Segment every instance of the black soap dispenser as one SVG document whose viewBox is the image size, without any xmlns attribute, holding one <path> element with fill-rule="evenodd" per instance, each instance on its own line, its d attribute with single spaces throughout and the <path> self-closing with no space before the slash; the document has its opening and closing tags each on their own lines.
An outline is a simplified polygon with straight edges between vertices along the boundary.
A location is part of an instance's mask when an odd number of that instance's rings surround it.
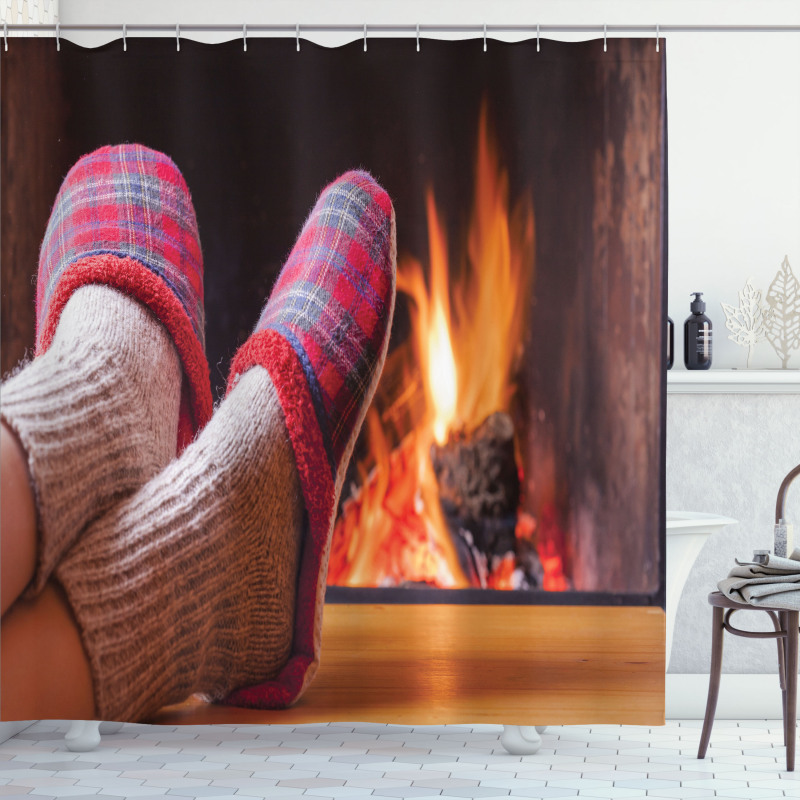
<svg viewBox="0 0 800 800">
<path fill-rule="evenodd" d="M 705 315 L 706 303 L 701 299 L 703 292 L 692 292 L 695 298 L 690 305 L 691 314 L 684 323 L 684 360 L 687 370 L 706 370 L 711 367 L 712 359 L 712 321 Z"/>
</svg>

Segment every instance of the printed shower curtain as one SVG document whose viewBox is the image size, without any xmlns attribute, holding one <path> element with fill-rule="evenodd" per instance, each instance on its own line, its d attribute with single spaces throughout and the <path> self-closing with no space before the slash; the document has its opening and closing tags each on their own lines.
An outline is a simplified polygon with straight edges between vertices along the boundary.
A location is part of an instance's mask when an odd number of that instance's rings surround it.
<svg viewBox="0 0 800 800">
<path fill-rule="evenodd" d="M 3 476 L 3 536 L 35 537 L 36 565 L 30 569 L 4 556 L 3 581 L 15 569 L 21 595 L 3 601 L 2 718 L 86 716 L 143 720 L 252 721 L 351 719 L 540 723 L 660 721 L 663 717 L 666 166 L 665 52 L 645 40 L 521 43 L 444 42 L 379 39 L 332 49 L 293 40 L 252 38 L 213 46 L 182 40 L 132 39 L 91 50 L 41 39 L 13 41 L 2 59 L 2 342 L 4 450 L 15 448 L 30 474 L 36 521 L 26 527 Z M 14 704 L 42 674 L 43 643 L 29 651 L 30 627 L 49 591 L 54 592 L 84 679 L 84 702 L 35 715 Z M 131 314 L 144 307 L 176 355 L 173 390 L 164 390 L 163 357 L 146 351 L 152 375 L 115 407 L 113 379 L 126 359 L 115 351 L 97 366 L 88 328 L 110 349 Z M 168 453 L 145 468 L 119 455 L 154 433 L 169 438 Z"/>
</svg>

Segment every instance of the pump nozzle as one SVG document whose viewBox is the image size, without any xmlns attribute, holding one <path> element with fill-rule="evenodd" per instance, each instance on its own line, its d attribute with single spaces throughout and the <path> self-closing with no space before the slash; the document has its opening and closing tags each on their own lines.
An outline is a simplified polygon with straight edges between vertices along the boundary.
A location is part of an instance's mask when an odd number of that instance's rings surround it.
<svg viewBox="0 0 800 800">
<path fill-rule="evenodd" d="M 690 309 L 693 314 L 701 314 L 705 312 L 706 308 L 706 303 L 701 299 L 703 294 L 702 292 L 692 292 L 691 295 L 694 295 L 695 299 L 690 305 Z"/>
</svg>

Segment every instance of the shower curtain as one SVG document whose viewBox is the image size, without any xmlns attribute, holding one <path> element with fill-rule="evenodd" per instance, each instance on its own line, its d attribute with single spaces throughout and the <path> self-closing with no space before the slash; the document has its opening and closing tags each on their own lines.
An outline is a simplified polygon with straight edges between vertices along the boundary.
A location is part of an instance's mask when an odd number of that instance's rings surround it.
<svg viewBox="0 0 800 800">
<path fill-rule="evenodd" d="M 659 721 L 663 716 L 666 172 L 665 48 L 644 40 L 520 43 L 445 42 L 379 38 L 330 49 L 304 41 L 251 38 L 213 46 L 180 39 L 128 39 L 90 50 L 42 39 L 14 40 L 2 58 L 2 369 L 5 376 L 34 348 L 36 269 L 39 248 L 58 187 L 76 159 L 106 144 L 138 143 L 169 155 L 184 175 L 195 207 L 204 263 L 205 349 L 214 404 L 223 401 L 231 360 L 251 332 L 298 233 L 322 188 L 349 169 L 367 170 L 386 189 L 396 212 L 398 293 L 384 373 L 322 539 L 307 513 L 295 589 L 297 608 L 289 660 L 267 691 L 238 691 L 211 705 L 201 695 L 147 719 L 204 721 L 348 719 L 541 723 Z M 375 699 L 388 688 L 370 681 L 385 669 L 389 659 L 409 704 Z M 487 668 L 496 672 L 494 691 L 512 699 L 494 711 L 484 689 Z M 442 422 L 437 380 L 452 394 L 448 422 Z M 449 640 L 464 635 L 448 656 Z"/>
</svg>

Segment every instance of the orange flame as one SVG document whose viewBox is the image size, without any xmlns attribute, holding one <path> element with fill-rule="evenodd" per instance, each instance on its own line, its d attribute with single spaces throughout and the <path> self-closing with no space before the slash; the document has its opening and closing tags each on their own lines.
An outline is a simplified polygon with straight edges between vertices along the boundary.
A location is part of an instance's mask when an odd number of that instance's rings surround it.
<svg viewBox="0 0 800 800">
<path fill-rule="evenodd" d="M 388 410 L 382 419 L 374 404 L 367 415 L 366 434 L 371 470 L 361 463 L 362 484 L 344 504 L 334 530 L 328 580 L 335 585 L 384 586 L 416 581 L 449 589 L 469 586 L 440 507 L 437 483 L 430 460 L 431 443 L 444 444 L 455 433 L 472 430 L 494 411 L 507 411 L 514 391 L 513 376 L 522 345 L 525 308 L 533 275 L 534 225 L 532 203 L 526 195 L 508 215 L 508 174 L 500 168 L 488 131 L 486 106 L 480 116 L 474 205 L 467 242 L 467 268 L 460 271 L 463 277 L 455 286 L 449 286 L 448 245 L 431 188 L 425 193 L 429 236 L 429 277 L 427 285 L 422 265 L 410 256 L 399 261 L 397 287 L 410 297 L 413 359 L 408 358 L 402 382 L 405 390 L 383 404 Z M 417 412 L 410 432 L 395 430 L 396 438 L 384 428 L 398 407 L 406 403 L 415 386 L 423 397 L 422 410 Z M 500 560 L 487 583 L 494 588 L 512 588 L 513 557 Z M 392 438 L 400 439 L 394 448 L 389 444 Z M 388 364 L 378 395 L 387 378 Z"/>
</svg>

